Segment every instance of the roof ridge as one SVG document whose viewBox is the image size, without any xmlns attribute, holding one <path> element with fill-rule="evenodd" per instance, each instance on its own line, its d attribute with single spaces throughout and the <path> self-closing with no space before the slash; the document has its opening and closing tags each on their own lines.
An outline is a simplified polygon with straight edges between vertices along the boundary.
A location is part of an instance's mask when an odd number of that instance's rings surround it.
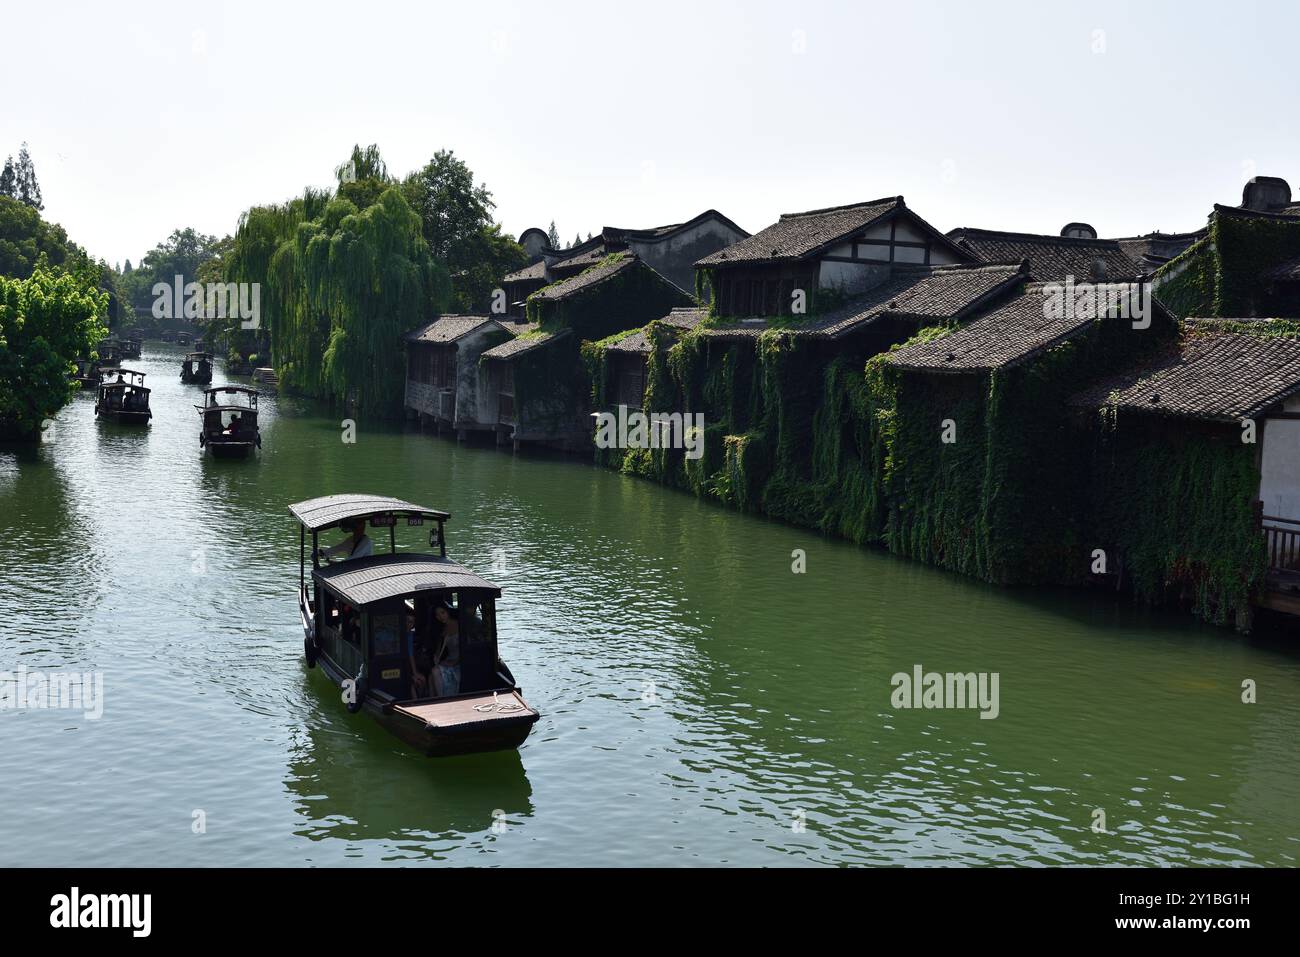
<svg viewBox="0 0 1300 957">
<path fill-rule="evenodd" d="M 879 205 L 892 202 L 900 206 L 905 206 L 904 197 L 899 195 L 884 197 L 877 199 L 843 205 L 803 211 L 779 214 L 779 221 L 806 216 L 820 215 Z"/>
<path fill-rule="evenodd" d="M 1092 245 L 1106 245 L 1118 248 L 1118 239 L 1070 237 L 1049 234 L 1042 234 L 1018 232 L 1005 230 L 995 230 L 976 227 L 957 227 L 947 233 L 948 238 L 956 240 L 957 234 L 975 233 L 993 237 L 1036 240 L 1067 245 L 1087 246 Z"/>
</svg>

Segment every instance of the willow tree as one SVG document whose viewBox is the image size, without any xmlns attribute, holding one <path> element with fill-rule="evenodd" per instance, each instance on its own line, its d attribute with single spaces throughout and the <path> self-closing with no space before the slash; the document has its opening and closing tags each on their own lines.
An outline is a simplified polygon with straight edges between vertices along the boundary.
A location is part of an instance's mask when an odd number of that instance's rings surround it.
<svg viewBox="0 0 1300 957">
<path fill-rule="evenodd" d="M 388 187 L 367 207 L 361 210 L 349 199 L 311 190 L 287 204 L 253 208 L 241 218 L 227 274 L 229 281 L 262 283 L 262 320 L 271 336 L 273 361 L 284 386 L 310 395 L 355 403 L 361 410 L 383 415 L 399 413 L 405 374 L 403 335 L 446 307 L 451 294 L 447 269 L 434 259 L 422 237 L 420 220 L 395 187 Z"/>
</svg>

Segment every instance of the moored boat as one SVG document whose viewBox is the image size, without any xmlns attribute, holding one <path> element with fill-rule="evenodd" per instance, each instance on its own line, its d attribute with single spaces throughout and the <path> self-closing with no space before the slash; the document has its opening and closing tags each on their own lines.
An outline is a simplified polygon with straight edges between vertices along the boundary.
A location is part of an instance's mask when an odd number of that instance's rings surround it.
<svg viewBox="0 0 1300 957">
<path fill-rule="evenodd" d="M 317 666 L 341 689 L 348 711 L 365 711 L 393 735 L 431 757 L 518 748 L 540 715 L 524 701 L 521 690 L 498 653 L 495 603 L 502 590 L 446 556 L 444 527 L 451 515 L 394 498 L 356 494 L 327 496 L 293 504 L 289 509 L 300 524 L 300 572 L 299 605 L 307 666 Z M 318 545 L 321 531 L 338 527 L 353 530 L 352 545 L 327 551 L 365 554 L 330 563 Z M 397 552 L 396 527 L 430 527 L 429 552 Z M 366 527 L 389 530 L 389 553 L 370 554 Z M 312 572 L 306 575 L 309 533 Z M 453 647 L 458 664 L 445 666 Z M 430 665 L 428 677 L 422 670 L 422 657 Z M 454 678 L 445 677 L 445 668 L 454 668 Z"/>
<path fill-rule="evenodd" d="M 199 411 L 201 422 L 200 447 L 205 448 L 216 457 L 234 458 L 247 457 L 255 448 L 261 448 L 261 437 L 257 417 L 258 391 L 241 386 L 221 386 L 205 390 L 205 405 L 194 407 Z"/>
<path fill-rule="evenodd" d="M 96 416 L 126 424 L 145 424 L 152 416 L 149 403 L 150 390 L 143 385 L 146 374 L 119 368 L 105 373 L 98 386 L 95 408 Z"/>
</svg>

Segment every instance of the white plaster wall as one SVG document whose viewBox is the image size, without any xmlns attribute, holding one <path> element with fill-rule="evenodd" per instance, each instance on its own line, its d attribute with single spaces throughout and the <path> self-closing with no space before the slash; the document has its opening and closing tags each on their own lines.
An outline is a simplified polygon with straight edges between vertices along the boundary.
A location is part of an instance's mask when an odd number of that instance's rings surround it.
<svg viewBox="0 0 1300 957">
<path fill-rule="evenodd" d="M 1300 420 L 1282 419 L 1266 419 L 1263 425 L 1260 497 L 1263 503 L 1264 514 L 1284 518 L 1300 519 Z M 1300 398 L 1287 399 L 1284 408 L 1289 412 L 1300 412 Z"/>
</svg>

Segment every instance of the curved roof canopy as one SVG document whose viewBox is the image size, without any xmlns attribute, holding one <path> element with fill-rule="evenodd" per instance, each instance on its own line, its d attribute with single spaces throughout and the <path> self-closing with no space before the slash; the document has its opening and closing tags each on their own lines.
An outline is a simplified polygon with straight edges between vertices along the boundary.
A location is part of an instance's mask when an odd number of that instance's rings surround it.
<svg viewBox="0 0 1300 957">
<path fill-rule="evenodd" d="M 381 555 L 343 561 L 315 571 L 314 576 L 350 604 L 360 606 L 425 590 L 454 589 L 486 589 L 499 598 L 502 589 L 450 559 L 418 554 Z"/>
<path fill-rule="evenodd" d="M 387 496 L 359 494 L 341 494 L 316 498 L 291 505 L 289 509 L 296 519 L 309 529 L 313 531 L 335 525 L 350 518 L 367 517 L 377 514 L 399 513 L 430 518 L 443 523 L 450 518 L 450 514 Z"/>
</svg>

